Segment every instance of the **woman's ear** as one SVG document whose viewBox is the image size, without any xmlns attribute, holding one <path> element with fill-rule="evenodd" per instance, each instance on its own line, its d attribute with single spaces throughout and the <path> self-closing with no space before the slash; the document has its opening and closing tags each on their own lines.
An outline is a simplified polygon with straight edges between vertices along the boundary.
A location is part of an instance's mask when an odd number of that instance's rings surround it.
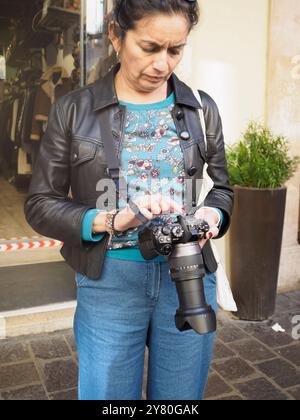
<svg viewBox="0 0 300 420">
<path fill-rule="evenodd" d="M 119 29 L 117 23 L 114 21 L 113 21 L 109 23 L 108 28 L 108 37 L 112 44 L 115 51 L 115 52 L 119 52 L 121 48 L 121 40 L 118 29 Z"/>
</svg>

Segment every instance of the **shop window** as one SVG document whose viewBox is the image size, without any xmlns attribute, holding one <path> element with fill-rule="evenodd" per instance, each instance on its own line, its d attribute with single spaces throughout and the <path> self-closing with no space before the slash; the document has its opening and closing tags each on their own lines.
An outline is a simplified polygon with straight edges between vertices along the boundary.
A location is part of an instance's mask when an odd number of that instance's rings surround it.
<svg viewBox="0 0 300 420">
<path fill-rule="evenodd" d="M 81 70 L 80 50 L 81 22 L 81 7 L 80 0 L 35 0 L 27 3 L 22 13 L 15 13 L 14 8 L 7 5 L 1 23 L 0 56 L 0 189 L 2 196 L 0 207 L 1 216 L 0 225 L 0 238 L 31 237 L 37 235 L 25 221 L 23 206 L 40 145 L 47 126 L 48 118 L 52 103 L 61 96 L 79 87 Z M 15 0 L 14 3 L 23 6 L 24 0 Z M 104 2 L 99 0 L 99 5 Z"/>
<path fill-rule="evenodd" d="M 26 223 L 23 212 L 23 204 L 28 188 L 41 141 L 45 132 L 51 105 L 56 99 L 69 91 L 93 82 L 106 73 L 115 63 L 115 56 L 108 35 L 108 25 L 113 7 L 113 0 L 37 0 L 28 4 L 21 18 L 15 16 L 13 9 L 9 9 L 14 13 L 1 21 L 0 60 L 0 190 L 6 194 L 8 200 L 1 205 L 0 238 L 4 238 L 32 236 L 36 234 Z M 23 0 L 14 0 L 22 6 Z M 18 220 L 14 224 L 11 214 Z"/>
<path fill-rule="evenodd" d="M 92 83 L 105 74 L 115 62 L 115 58 L 111 44 L 108 38 L 108 24 L 113 6 L 113 0 L 82 0 L 82 20 L 83 24 L 81 26 L 82 32 L 81 36 L 83 48 L 82 53 L 83 68 L 82 77 L 82 85 L 88 84 Z"/>
</svg>

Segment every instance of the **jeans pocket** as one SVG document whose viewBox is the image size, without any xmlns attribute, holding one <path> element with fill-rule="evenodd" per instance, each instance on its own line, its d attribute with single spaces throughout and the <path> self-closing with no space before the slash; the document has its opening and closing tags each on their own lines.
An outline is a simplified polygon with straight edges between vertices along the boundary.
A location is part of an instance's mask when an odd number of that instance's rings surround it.
<svg viewBox="0 0 300 420">
<path fill-rule="evenodd" d="M 80 273 L 76 272 L 75 276 L 75 280 L 77 287 L 79 287 L 83 286 L 84 282 L 87 278 L 87 276 Z"/>
</svg>

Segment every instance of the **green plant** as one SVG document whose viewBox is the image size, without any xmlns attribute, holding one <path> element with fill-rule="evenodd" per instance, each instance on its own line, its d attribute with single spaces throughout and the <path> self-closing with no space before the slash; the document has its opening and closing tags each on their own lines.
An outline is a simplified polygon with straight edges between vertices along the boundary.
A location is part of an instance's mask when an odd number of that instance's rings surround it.
<svg viewBox="0 0 300 420">
<path fill-rule="evenodd" d="M 289 144 L 285 137 L 275 135 L 267 128 L 260 124 L 252 121 L 243 135 L 243 138 L 236 144 L 227 147 L 226 154 L 231 186 L 236 186 L 258 188 L 268 188 L 272 189 L 284 186 L 285 182 L 292 177 L 295 172 L 300 161 L 299 157 L 295 157 L 291 158 L 288 153 L 289 149 Z"/>
</svg>

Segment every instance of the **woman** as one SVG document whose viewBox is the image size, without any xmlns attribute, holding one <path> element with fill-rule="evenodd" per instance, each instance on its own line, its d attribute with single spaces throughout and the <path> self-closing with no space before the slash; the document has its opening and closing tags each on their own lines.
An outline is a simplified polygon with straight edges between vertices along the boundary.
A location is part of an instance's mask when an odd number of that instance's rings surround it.
<svg viewBox="0 0 300 420">
<path fill-rule="evenodd" d="M 43 140 L 25 206 L 26 219 L 38 233 L 63 241 L 62 255 L 76 272 L 77 304 L 74 326 L 79 359 L 79 399 L 140 399 L 142 390 L 145 344 L 149 350 L 147 398 L 151 400 L 176 399 L 197 400 L 203 397 L 213 350 L 214 334 L 200 335 L 192 330 L 180 331 L 175 327 L 174 316 L 178 307 L 178 298 L 175 285 L 170 277 L 168 263 L 162 255 L 146 262 L 139 249 L 138 234 L 143 228 L 134 208 L 121 199 L 117 210 L 107 211 L 101 199 L 99 182 L 107 178 L 107 164 L 103 144 L 104 138 L 110 137 L 129 188 L 129 197 L 148 221 L 159 223 L 169 215 L 176 216 L 191 208 L 197 218 L 205 218 L 210 227 L 208 234 L 201 240 L 206 270 L 204 281 L 207 302 L 216 310 L 216 266 L 209 244 L 209 239 L 223 236 L 229 227 L 233 196 L 228 181 L 221 121 L 216 105 L 208 95 L 202 94 L 208 141 L 207 154 L 198 113 L 200 106 L 191 89 L 177 78 L 174 71 L 181 59 L 188 35 L 198 20 L 198 7 L 196 2 L 184 0 L 117 0 L 114 6 L 114 19 L 109 25 L 109 36 L 120 62 L 103 78 L 94 84 L 69 94 L 56 102 L 52 109 L 47 131 Z M 201 179 L 205 160 L 214 186 L 201 208 L 197 208 L 197 197 L 182 201 L 185 193 L 184 181 Z"/>
</svg>

